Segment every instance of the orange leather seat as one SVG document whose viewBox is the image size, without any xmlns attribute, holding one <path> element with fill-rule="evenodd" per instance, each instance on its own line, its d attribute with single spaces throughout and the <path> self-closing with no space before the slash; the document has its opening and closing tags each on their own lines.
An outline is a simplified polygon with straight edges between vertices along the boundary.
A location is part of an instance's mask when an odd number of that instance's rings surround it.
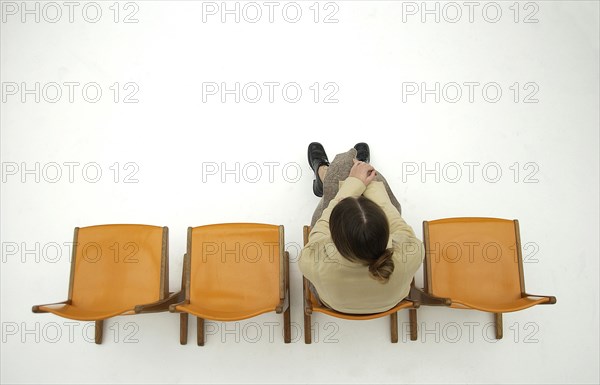
<svg viewBox="0 0 600 385">
<path fill-rule="evenodd" d="M 519 221 L 493 218 L 464 217 L 466 218 L 450 218 L 423 222 L 423 230 L 426 253 L 424 267 L 425 296 L 421 303 L 428 305 L 426 297 L 446 299 L 451 308 L 475 309 L 495 314 L 497 338 L 502 338 L 502 313 L 521 310 L 539 304 L 556 304 L 556 298 L 552 296 L 542 296 L 527 294 L 525 289 L 519 227 Z"/>
<path fill-rule="evenodd" d="M 305 343 L 309 345 L 312 341 L 312 322 L 311 317 L 313 312 L 316 312 L 343 319 L 352 320 L 369 320 L 384 317 L 390 315 L 390 325 L 391 343 L 398 343 L 398 330 L 397 311 L 404 309 L 410 309 L 409 313 L 411 340 L 416 340 L 416 310 L 419 306 L 419 302 L 407 298 L 400 302 L 392 308 L 384 312 L 367 314 L 351 314 L 339 312 L 323 305 L 315 296 L 309 288 L 310 282 L 303 276 L 304 323 L 304 329 Z M 304 245 L 307 244 L 310 231 L 310 226 L 304 226 L 303 233 Z"/>
<path fill-rule="evenodd" d="M 284 226 L 248 223 L 232 223 L 202 226 L 188 229 L 187 253 L 184 260 L 183 290 L 185 298 L 182 302 L 171 305 L 170 311 L 181 313 L 180 343 L 187 344 L 187 314 L 196 315 L 198 322 L 198 345 L 204 345 L 204 319 L 220 321 L 232 321 L 245 319 L 272 311 L 284 314 L 284 339 L 286 343 L 291 340 L 289 294 L 289 267 L 288 254 L 284 250 Z"/>
<path fill-rule="evenodd" d="M 75 228 L 73 253 L 71 263 L 68 299 L 59 303 L 33 306 L 33 312 L 38 313 L 49 312 L 65 318 L 84 321 L 96 321 L 96 343 L 101 343 L 103 320 L 115 316 L 145 312 L 147 305 L 150 311 L 166 310 L 168 306 L 160 308 L 155 306 L 168 300 L 168 228 L 145 225 L 115 224 L 117 225 L 103 225 Z"/>
</svg>

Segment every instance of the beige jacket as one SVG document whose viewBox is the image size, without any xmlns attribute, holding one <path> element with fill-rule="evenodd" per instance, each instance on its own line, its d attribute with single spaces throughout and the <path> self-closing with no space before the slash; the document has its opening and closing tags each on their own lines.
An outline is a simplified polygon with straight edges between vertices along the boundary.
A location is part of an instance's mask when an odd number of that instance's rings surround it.
<svg viewBox="0 0 600 385">
<path fill-rule="evenodd" d="M 360 179 L 349 177 L 341 183 L 337 195 L 332 199 L 320 218 L 310 232 L 309 241 L 302 251 L 299 260 L 299 267 L 303 274 L 315 287 L 322 301 L 337 311 L 348 313 L 362 314 L 386 311 L 394 306 L 408 295 L 411 281 L 423 260 L 424 254 L 423 244 L 415 235 L 412 229 L 402 218 L 396 208 L 392 205 L 382 182 L 372 181 L 367 187 Z M 387 283 L 382 283 L 371 277 L 367 266 L 352 262 L 344 258 L 336 249 L 329 230 L 329 220 L 332 210 L 338 202 L 347 197 L 357 197 L 362 195 L 378 204 L 386 214 L 390 227 L 390 239 L 387 246 L 394 248 L 393 260 L 395 268 Z"/>
</svg>

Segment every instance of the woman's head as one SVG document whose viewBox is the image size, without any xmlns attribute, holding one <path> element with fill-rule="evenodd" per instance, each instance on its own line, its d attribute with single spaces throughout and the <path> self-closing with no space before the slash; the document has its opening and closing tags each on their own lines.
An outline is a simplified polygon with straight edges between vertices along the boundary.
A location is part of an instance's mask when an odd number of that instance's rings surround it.
<svg viewBox="0 0 600 385">
<path fill-rule="evenodd" d="M 329 224 L 331 235 L 335 246 L 342 256 L 351 261 L 368 265 L 371 276 L 379 281 L 387 282 L 394 269 L 394 264 L 392 259 L 393 249 L 387 249 L 389 235 L 389 224 L 386 216 L 382 209 L 375 203 L 367 198 L 361 196 L 357 198 L 351 196 L 342 200 L 332 210 Z"/>
</svg>

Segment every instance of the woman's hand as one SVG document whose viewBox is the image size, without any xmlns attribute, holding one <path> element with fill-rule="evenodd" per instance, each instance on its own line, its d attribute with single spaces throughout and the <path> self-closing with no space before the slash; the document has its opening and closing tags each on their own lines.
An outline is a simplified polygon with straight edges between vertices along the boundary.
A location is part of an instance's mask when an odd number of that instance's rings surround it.
<svg viewBox="0 0 600 385">
<path fill-rule="evenodd" d="M 354 164 L 350 171 L 349 176 L 357 178 L 363 182 L 366 186 L 374 179 L 377 174 L 373 166 L 367 163 L 353 159 Z"/>
</svg>

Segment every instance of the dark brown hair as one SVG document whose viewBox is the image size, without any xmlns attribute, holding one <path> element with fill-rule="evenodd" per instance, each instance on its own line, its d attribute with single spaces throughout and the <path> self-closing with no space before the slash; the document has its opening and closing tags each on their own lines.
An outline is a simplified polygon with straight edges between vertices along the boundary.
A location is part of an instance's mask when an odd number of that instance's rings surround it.
<svg viewBox="0 0 600 385">
<path fill-rule="evenodd" d="M 370 276 L 382 282 L 387 282 L 394 269 L 394 264 L 392 259 L 393 249 L 388 249 L 387 245 L 389 237 L 389 225 L 386 215 L 378 205 L 364 196 L 357 197 L 349 197 L 342 200 L 333 208 L 330 218 L 329 225 L 332 239 L 337 249 L 341 255 L 350 261 L 360 263 L 369 267 Z"/>
</svg>

